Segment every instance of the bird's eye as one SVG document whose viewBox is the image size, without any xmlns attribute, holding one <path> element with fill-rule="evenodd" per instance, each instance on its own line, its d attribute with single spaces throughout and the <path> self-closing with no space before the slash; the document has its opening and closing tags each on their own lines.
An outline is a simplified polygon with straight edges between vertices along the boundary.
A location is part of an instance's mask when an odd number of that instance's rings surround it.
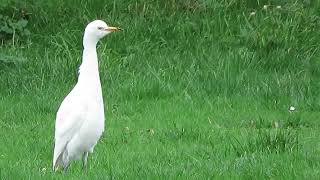
<svg viewBox="0 0 320 180">
<path fill-rule="evenodd" d="M 105 28 L 102 27 L 98 27 L 98 30 L 103 30 Z"/>
</svg>

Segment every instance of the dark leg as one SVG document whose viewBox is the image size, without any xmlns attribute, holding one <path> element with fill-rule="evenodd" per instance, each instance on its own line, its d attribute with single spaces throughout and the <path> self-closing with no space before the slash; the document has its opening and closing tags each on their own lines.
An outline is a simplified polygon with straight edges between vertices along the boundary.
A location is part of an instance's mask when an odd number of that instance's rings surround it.
<svg viewBox="0 0 320 180">
<path fill-rule="evenodd" d="M 63 170 L 64 168 L 64 173 L 67 173 L 68 169 L 70 165 L 69 161 L 66 165 L 65 163 Z"/>
<path fill-rule="evenodd" d="M 65 173 L 67 173 L 69 167 L 71 163 L 69 160 L 68 153 L 68 152 L 66 149 L 63 153 L 63 158 L 62 156 L 63 162 L 63 168 Z"/>
<path fill-rule="evenodd" d="M 83 170 L 86 172 L 88 172 L 88 152 L 85 152 L 83 155 L 83 160 L 82 158 L 83 164 Z"/>
</svg>

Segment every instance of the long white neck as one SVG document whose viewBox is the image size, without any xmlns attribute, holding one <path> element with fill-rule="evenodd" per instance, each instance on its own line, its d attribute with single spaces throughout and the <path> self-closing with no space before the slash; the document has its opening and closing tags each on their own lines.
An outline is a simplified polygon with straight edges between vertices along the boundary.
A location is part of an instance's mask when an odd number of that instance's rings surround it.
<svg viewBox="0 0 320 180">
<path fill-rule="evenodd" d="M 83 54 L 82 63 L 79 70 L 79 75 L 78 82 L 85 81 L 87 82 L 85 83 L 98 83 L 100 86 L 100 81 L 98 65 L 98 61 L 96 47 L 98 40 L 89 38 L 85 35 L 83 41 L 84 51 L 83 49 Z"/>
<path fill-rule="evenodd" d="M 83 45 L 84 49 L 87 49 L 96 48 L 96 46 L 99 40 L 98 37 L 91 35 L 90 34 L 90 33 L 85 32 L 84 34 L 83 41 Z"/>
</svg>

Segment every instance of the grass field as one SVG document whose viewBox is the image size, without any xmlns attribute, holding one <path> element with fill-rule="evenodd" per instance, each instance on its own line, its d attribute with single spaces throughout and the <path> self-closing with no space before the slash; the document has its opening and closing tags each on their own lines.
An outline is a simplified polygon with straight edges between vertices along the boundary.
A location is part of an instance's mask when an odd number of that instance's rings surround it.
<svg viewBox="0 0 320 180">
<path fill-rule="evenodd" d="M 10 7 L 24 8 L 30 14 L 27 28 L 32 32 L 30 36 L 22 38 L 13 37 L 3 41 L 0 47 L 0 179 L 105 179 L 318 179 L 320 175 L 320 45 L 320 1 L 252 0 L 147 0 L 111 1 L 97 0 L 90 2 L 83 0 L 23 1 L 3 0 L 0 10 Z M 81 62 L 82 40 L 83 31 L 87 23 L 95 19 L 103 19 L 109 24 L 122 27 L 125 31 L 108 36 L 98 44 L 98 54 L 100 62 L 100 73 L 106 110 L 106 132 L 90 157 L 88 174 L 83 173 L 80 162 L 73 163 L 68 173 L 52 173 L 52 158 L 55 114 L 62 100 L 76 83 L 78 68 Z M 297 110 L 289 112 L 289 106 L 294 106 Z"/>
</svg>

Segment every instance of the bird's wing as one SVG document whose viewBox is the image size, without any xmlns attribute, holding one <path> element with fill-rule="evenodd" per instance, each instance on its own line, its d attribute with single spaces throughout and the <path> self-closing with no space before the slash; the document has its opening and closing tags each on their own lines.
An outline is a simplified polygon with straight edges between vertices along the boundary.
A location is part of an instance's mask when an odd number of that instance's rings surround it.
<svg viewBox="0 0 320 180">
<path fill-rule="evenodd" d="M 75 88 L 64 100 L 61 105 L 57 113 L 56 121 L 55 126 L 55 144 L 53 162 L 53 166 L 54 168 L 56 164 L 59 157 L 64 150 L 67 144 L 74 136 L 79 130 L 81 127 L 86 117 L 87 105 L 82 97 L 77 94 Z"/>
</svg>

